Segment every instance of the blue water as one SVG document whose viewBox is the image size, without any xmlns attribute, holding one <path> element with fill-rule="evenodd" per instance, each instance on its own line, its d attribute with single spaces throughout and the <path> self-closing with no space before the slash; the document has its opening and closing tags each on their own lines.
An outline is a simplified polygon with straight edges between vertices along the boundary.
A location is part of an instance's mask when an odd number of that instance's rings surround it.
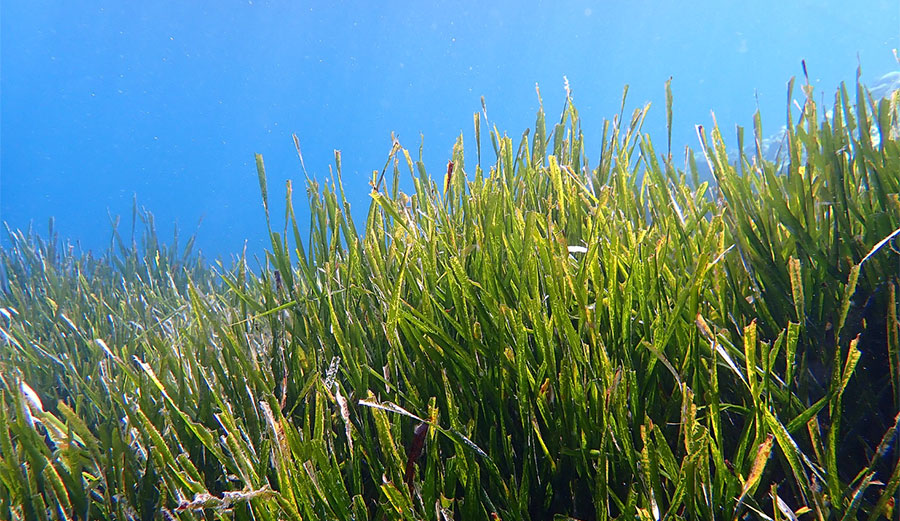
<svg viewBox="0 0 900 521">
<path fill-rule="evenodd" d="M 618 113 L 623 85 L 630 84 L 629 108 L 653 103 L 646 128 L 662 153 L 665 141 L 664 83 L 671 75 L 675 104 L 673 140 L 677 150 L 696 143 L 694 124 L 711 125 L 711 109 L 728 137 L 737 123 L 749 127 L 758 102 L 766 130 L 774 132 L 784 123 L 787 79 L 802 75 L 800 59 L 806 59 L 811 81 L 827 101 L 840 81 L 852 81 L 861 63 L 865 82 L 899 68 L 891 50 L 900 47 L 900 3 L 896 1 L 844 1 L 664 2 L 509 1 L 477 2 L 140 2 L 4 0 L 0 14 L 0 218 L 13 228 L 45 229 L 52 215 L 60 235 L 96 252 L 107 247 L 110 235 L 110 214 L 123 216 L 122 231 L 130 231 L 132 198 L 154 213 L 164 239 L 177 223 L 183 235 L 196 232 L 206 258 L 229 258 L 247 243 L 249 252 L 261 252 L 267 243 L 253 154 L 265 155 L 271 199 L 276 203 L 283 197 L 285 180 L 293 178 L 299 215 L 306 219 L 304 180 L 290 135 L 297 133 L 310 176 L 327 179 L 335 148 L 342 151 L 344 184 L 358 219 L 366 213 L 371 172 L 384 166 L 394 131 L 414 156 L 424 133 L 426 167 L 439 176 L 461 131 L 474 162 L 472 118 L 485 95 L 490 123 L 516 139 L 533 123 L 538 104 L 534 85 L 539 83 L 549 120 L 556 119 L 564 99 L 563 76 L 568 78 L 585 125 L 588 158 L 596 165 L 602 120 Z M 280 224 L 283 205 L 273 204 L 274 222 Z M 492 160 L 489 142 L 483 135 L 483 150 Z"/>
</svg>

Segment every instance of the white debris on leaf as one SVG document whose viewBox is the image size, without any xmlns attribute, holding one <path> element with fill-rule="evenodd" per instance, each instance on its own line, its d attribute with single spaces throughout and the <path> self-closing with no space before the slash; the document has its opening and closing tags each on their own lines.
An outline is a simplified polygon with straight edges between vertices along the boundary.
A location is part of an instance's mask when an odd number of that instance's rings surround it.
<svg viewBox="0 0 900 521">
<path fill-rule="evenodd" d="M 23 380 L 20 384 L 20 388 L 26 401 L 31 408 L 39 411 L 40 412 L 44 412 L 42 402 L 40 398 L 36 392 L 26 383 Z"/>
</svg>

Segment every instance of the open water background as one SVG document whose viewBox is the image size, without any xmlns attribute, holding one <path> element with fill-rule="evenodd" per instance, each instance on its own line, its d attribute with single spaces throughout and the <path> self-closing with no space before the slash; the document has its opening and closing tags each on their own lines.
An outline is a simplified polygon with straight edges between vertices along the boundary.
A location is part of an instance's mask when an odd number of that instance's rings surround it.
<svg viewBox="0 0 900 521">
<path fill-rule="evenodd" d="M 258 255 L 267 244 L 253 153 L 265 155 L 275 225 L 282 221 L 284 182 L 293 178 L 298 215 L 306 222 L 304 179 L 290 135 L 298 134 L 308 173 L 321 181 L 328 178 L 334 148 L 342 151 L 344 183 L 357 219 L 366 215 L 371 171 L 381 169 L 390 150 L 392 130 L 415 156 L 423 133 L 425 166 L 440 177 L 458 134 L 465 135 L 470 172 L 475 159 L 472 114 L 481 109 L 480 96 L 486 97 L 490 123 L 515 138 L 534 123 L 539 83 L 549 123 L 557 118 L 564 99 L 563 76 L 567 77 L 584 124 L 589 159 L 596 165 L 602 121 L 618 113 L 623 86 L 630 84 L 628 110 L 653 103 L 645 128 L 661 153 L 665 146 L 664 81 L 673 76 L 674 110 L 673 149 L 696 144 L 694 125 L 711 126 L 710 110 L 732 143 L 735 123 L 752 128 L 752 113 L 760 107 L 765 133 L 775 133 L 785 120 L 787 79 L 802 76 L 801 59 L 806 59 L 811 81 L 827 101 L 841 81 L 853 82 L 859 65 L 867 83 L 899 68 L 892 51 L 900 46 L 900 1 L 715 1 L 663 2 L 515 1 L 471 2 L 148 1 L 144 2 L 5 0 L 0 5 L 0 219 L 13 228 L 34 227 L 43 232 L 51 215 L 61 236 L 99 253 L 110 243 L 110 216 L 122 215 L 121 231 L 130 234 L 132 197 L 155 214 L 161 237 L 168 239 L 176 222 L 183 237 L 195 232 L 205 257 L 228 259 L 244 247 Z M 493 160 L 490 142 L 483 131 L 483 158 Z"/>
</svg>

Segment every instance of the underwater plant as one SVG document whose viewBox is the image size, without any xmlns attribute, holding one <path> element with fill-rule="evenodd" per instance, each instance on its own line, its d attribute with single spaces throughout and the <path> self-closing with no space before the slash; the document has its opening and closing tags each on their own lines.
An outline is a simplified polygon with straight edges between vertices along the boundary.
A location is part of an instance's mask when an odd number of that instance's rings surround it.
<svg viewBox="0 0 900 521">
<path fill-rule="evenodd" d="M 9 231 L 11 246 L 0 251 L 0 261 L 9 279 L 0 296 L 0 517 L 7 519 L 621 519 L 893 519 L 900 477 L 895 441 L 900 413 L 900 327 L 897 319 L 900 147 L 896 134 L 900 93 L 876 100 L 857 82 L 854 95 L 842 85 L 825 119 L 806 81 L 799 118 L 788 112 L 785 162 L 773 164 L 762 155 L 762 118 L 755 116 L 751 150 L 731 161 L 718 128 L 698 129 L 699 155 L 689 151 L 682 170 L 640 129 L 650 107 L 624 112 L 603 124 L 600 158 L 589 165 L 577 110 L 568 89 L 563 113 L 548 126 L 543 110 L 517 143 L 491 126 L 485 110 L 474 114 L 474 160 L 458 138 L 446 171 L 433 175 L 395 138 L 382 174 L 373 177 L 370 208 L 361 234 L 344 195 L 339 151 L 332 180 L 321 184 L 307 176 L 312 227 L 305 241 L 294 211 L 292 182 L 287 182 L 284 228 L 273 228 L 264 159 L 255 160 L 271 249 L 255 270 L 245 256 L 211 267 L 187 247 L 159 243 L 149 214 L 135 210 L 147 223 L 143 238 L 126 243 L 115 229 L 108 253 L 97 258 L 30 231 Z M 482 160 L 481 125 L 485 125 L 494 160 Z M 672 97 L 667 85 L 667 119 L 671 136 Z M 702 181 L 697 156 L 714 178 Z M 411 179 L 411 194 L 399 189 L 404 175 Z"/>
</svg>

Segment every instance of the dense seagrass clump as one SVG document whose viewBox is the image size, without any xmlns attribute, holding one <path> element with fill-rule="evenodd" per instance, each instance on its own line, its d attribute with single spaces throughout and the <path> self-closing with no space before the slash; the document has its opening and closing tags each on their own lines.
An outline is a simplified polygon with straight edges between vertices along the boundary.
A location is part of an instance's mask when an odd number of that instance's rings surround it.
<svg viewBox="0 0 900 521">
<path fill-rule="evenodd" d="M 465 158 L 460 137 L 445 172 L 432 174 L 395 139 L 384 171 L 375 173 L 365 231 L 356 229 L 341 183 L 339 153 L 334 180 L 321 186 L 309 179 L 311 231 L 303 241 L 287 184 L 287 214 L 282 232 L 272 227 L 263 158 L 256 162 L 272 249 L 253 270 L 245 258 L 212 269 L 186 248 L 159 244 L 148 213 L 145 238 L 127 243 L 116 232 L 108 254 L 96 258 L 30 232 L 12 232 L 0 262 L 9 280 L 0 293 L 0 516 L 7 519 L 468 520 L 479 519 L 846 519 L 892 517 L 900 476 L 895 440 L 900 409 L 900 350 L 897 295 L 900 212 L 900 95 L 874 100 L 858 84 L 854 104 L 842 86 L 826 118 L 807 83 L 800 115 L 787 123 L 781 163 L 768 162 L 761 153 L 762 127 L 757 115 L 749 151 L 730 160 L 718 128 L 699 130 L 701 149 L 680 168 L 640 131 L 648 106 L 604 121 L 599 159 L 589 165 L 577 111 L 569 93 L 559 121 L 548 130 L 543 111 L 518 143 L 494 129 L 488 133 L 494 160 L 482 160 L 481 131 L 488 114 L 475 113 L 475 157 Z M 711 172 L 712 182 L 702 182 L 697 160 Z"/>
</svg>

